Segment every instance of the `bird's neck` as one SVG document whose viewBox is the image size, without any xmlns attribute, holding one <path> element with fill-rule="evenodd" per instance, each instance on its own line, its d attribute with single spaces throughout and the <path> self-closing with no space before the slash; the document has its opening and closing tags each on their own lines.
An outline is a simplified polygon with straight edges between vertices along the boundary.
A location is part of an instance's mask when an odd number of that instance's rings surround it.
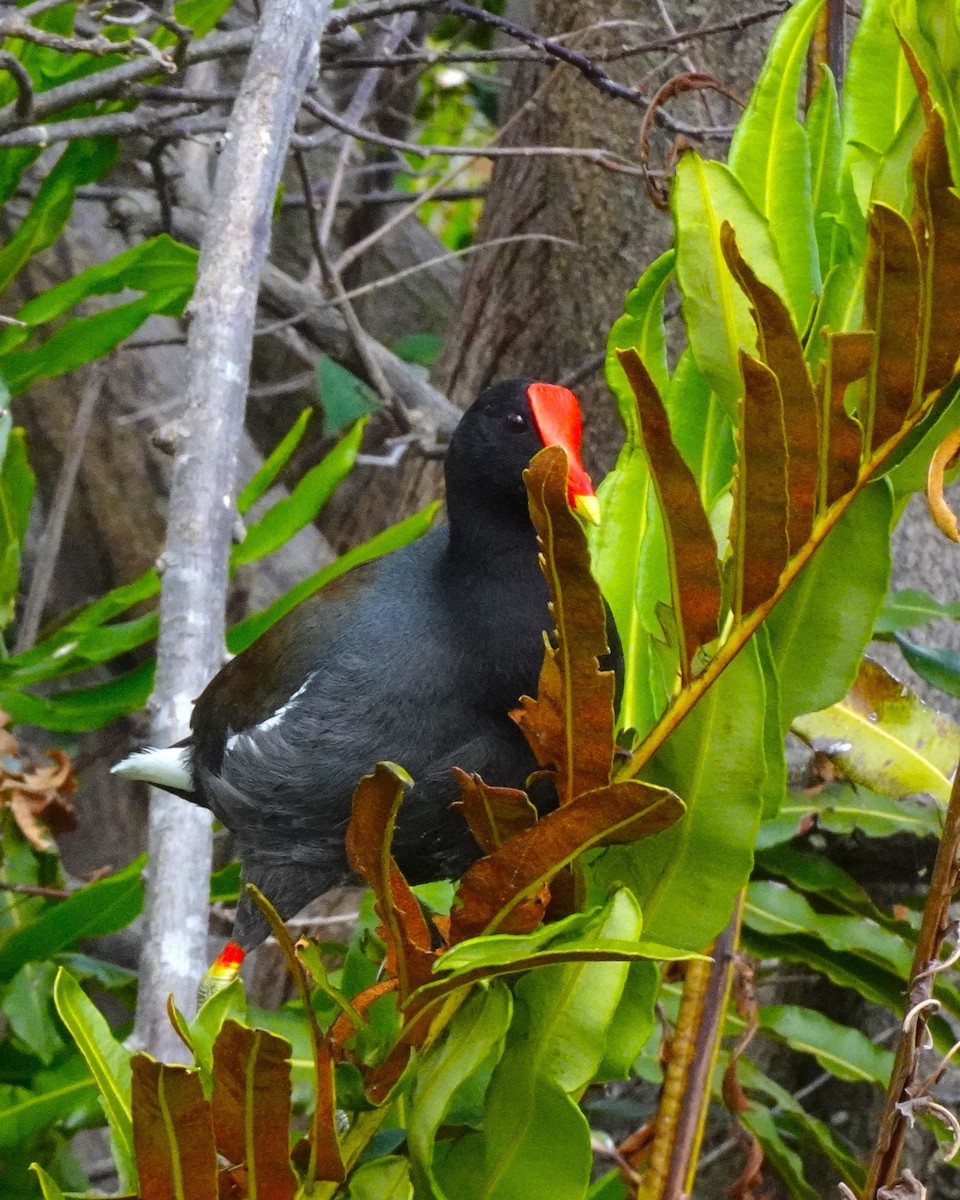
<svg viewBox="0 0 960 1200">
<path fill-rule="evenodd" d="M 537 570 L 537 547 L 536 534 L 525 506 L 514 504 L 450 505 L 448 500 L 449 548 L 454 559 L 485 564 L 495 564 L 505 559 L 528 558 L 531 568 Z"/>
</svg>

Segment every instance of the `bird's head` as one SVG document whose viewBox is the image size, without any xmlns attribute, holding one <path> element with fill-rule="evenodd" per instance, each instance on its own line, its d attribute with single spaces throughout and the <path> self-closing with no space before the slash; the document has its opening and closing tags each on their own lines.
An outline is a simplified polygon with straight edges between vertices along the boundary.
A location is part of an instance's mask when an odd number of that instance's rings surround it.
<svg viewBox="0 0 960 1200">
<path fill-rule="evenodd" d="M 508 506 L 526 512 L 526 495 L 521 476 L 531 459 L 547 445 L 560 445 L 568 457 L 568 499 L 574 510 L 595 523 L 601 515 L 594 488 L 580 458 L 582 415 L 576 395 L 566 387 L 527 379 L 512 379 L 492 385 L 484 391 L 464 415 L 452 437 L 446 463 L 448 507 L 462 502 L 481 507 Z"/>
</svg>

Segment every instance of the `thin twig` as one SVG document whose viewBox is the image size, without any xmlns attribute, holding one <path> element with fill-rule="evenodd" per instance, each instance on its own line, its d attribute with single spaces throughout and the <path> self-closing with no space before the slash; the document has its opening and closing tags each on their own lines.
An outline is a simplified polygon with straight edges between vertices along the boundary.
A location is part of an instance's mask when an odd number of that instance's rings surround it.
<svg viewBox="0 0 960 1200">
<path fill-rule="evenodd" d="M 32 81 L 29 73 L 17 57 L 8 51 L 2 50 L 0 54 L 0 68 L 11 75 L 18 90 L 18 98 L 14 105 L 14 110 L 19 118 L 28 120 L 32 111 L 34 95 Z"/>
<path fill-rule="evenodd" d="M 313 250 L 326 285 L 332 292 L 354 346 L 384 406 L 393 409 L 403 421 L 406 429 L 410 429 L 410 421 L 400 404 L 395 401 L 393 392 L 380 365 L 370 351 L 366 334 L 346 293 L 341 277 L 332 264 L 322 241 L 316 207 L 309 207 L 307 213 Z M 309 195 L 311 191 L 309 174 L 304 155 L 296 151 L 294 157 L 305 195 Z"/>
<path fill-rule="evenodd" d="M 347 164 L 356 144 L 354 139 L 348 136 L 343 139 L 332 175 L 322 213 L 319 219 L 319 239 L 322 246 L 327 246 L 344 180 Z M 368 110 L 383 72 L 383 67 L 375 67 L 365 73 L 344 113 L 344 119 L 353 123 L 361 123 Z M 398 16 L 380 43 L 379 52 L 389 61 L 390 56 L 409 34 L 415 21 L 415 15 L 410 12 Z"/>
<path fill-rule="evenodd" d="M 45 527 L 37 548 L 34 567 L 15 641 L 15 653 L 21 653 L 31 648 L 35 643 L 57 564 L 67 515 L 86 447 L 87 439 L 103 382 L 101 371 L 93 367 L 83 389 L 49 510 Z"/>
<path fill-rule="evenodd" d="M 0 880 L 0 891 L 13 893 L 20 895 L 59 900 L 69 899 L 71 892 L 65 889 L 10 882 Z"/>
<path fill-rule="evenodd" d="M 640 175 L 641 169 L 626 159 L 608 150 L 596 147 L 544 146 L 501 147 L 490 145 L 479 147 L 413 143 L 398 139 L 347 123 L 336 113 L 322 105 L 315 98 L 307 97 L 304 106 L 315 116 L 330 126 L 359 140 L 416 155 L 423 158 L 433 155 L 452 157 L 481 158 L 516 157 L 524 158 L 543 157 L 583 158 L 612 171 Z M 296 150 L 310 150 L 321 144 L 326 139 L 322 133 L 318 135 L 295 135 L 292 144 Z"/>
</svg>

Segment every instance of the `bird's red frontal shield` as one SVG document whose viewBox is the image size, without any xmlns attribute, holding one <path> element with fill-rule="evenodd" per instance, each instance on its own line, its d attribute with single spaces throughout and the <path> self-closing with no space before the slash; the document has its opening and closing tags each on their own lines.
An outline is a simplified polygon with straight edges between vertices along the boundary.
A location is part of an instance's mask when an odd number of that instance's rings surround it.
<svg viewBox="0 0 960 1200">
<path fill-rule="evenodd" d="M 569 460 L 568 477 L 568 500 L 574 509 L 593 521 L 599 520 L 599 510 L 593 486 L 580 458 L 580 449 L 582 434 L 582 415 L 577 397 L 570 389 L 554 384 L 535 382 L 528 387 L 527 393 L 536 426 L 544 445 L 560 445 L 566 452 Z"/>
</svg>

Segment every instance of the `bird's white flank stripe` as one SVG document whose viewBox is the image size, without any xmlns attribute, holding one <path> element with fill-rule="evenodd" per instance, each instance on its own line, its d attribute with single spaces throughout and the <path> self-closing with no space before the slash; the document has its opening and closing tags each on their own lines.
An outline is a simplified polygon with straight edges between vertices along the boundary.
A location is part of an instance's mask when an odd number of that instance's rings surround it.
<svg viewBox="0 0 960 1200">
<path fill-rule="evenodd" d="M 183 791 L 191 791 L 194 785 L 190 764 L 189 751 L 183 747 L 171 747 L 160 749 L 144 749 L 129 756 L 111 768 L 111 773 L 132 779 L 141 780 L 162 787 L 173 787 Z"/>
<path fill-rule="evenodd" d="M 234 749 L 242 739 L 246 739 L 256 749 L 253 739 L 256 734 L 263 733 L 281 724 L 289 712 L 294 708 L 295 704 L 308 688 L 316 672 L 310 672 L 298 690 L 279 708 L 275 712 L 258 724 L 230 735 L 226 741 L 225 750 L 228 753 Z"/>
</svg>

